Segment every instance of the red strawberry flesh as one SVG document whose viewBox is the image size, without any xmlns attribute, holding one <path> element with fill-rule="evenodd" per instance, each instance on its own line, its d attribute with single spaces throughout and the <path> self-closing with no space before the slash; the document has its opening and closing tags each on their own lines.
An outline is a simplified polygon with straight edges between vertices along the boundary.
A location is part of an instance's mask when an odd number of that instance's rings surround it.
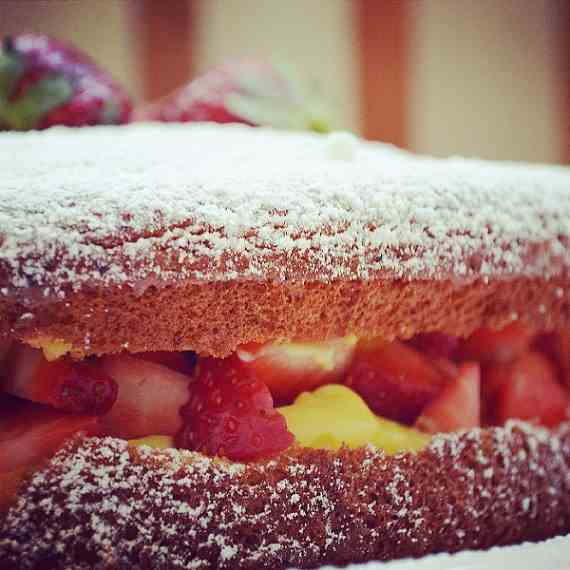
<svg viewBox="0 0 570 570">
<path fill-rule="evenodd" d="M 453 360 L 456 356 L 460 341 L 458 338 L 444 333 L 436 332 L 418 334 L 408 342 L 408 343 L 420 352 L 434 358 L 443 358 Z"/>
<path fill-rule="evenodd" d="M 62 378 L 54 397 L 54 407 L 72 413 L 88 413 L 96 415 L 104 415 L 111 409 L 117 399 L 118 389 L 116 382 L 108 376 L 99 371 L 96 366 L 85 363 L 75 363 L 69 366 L 69 370 Z"/>
<path fill-rule="evenodd" d="M 75 362 L 65 358 L 50 362 L 44 358 L 42 351 L 23 345 L 18 345 L 12 350 L 7 362 L 5 377 L 0 383 L 0 387 L 12 394 L 32 401 L 49 405 L 62 411 L 78 414 L 102 415 L 108 412 L 115 402 L 117 395 L 117 386 L 113 379 L 101 371 L 93 361 Z"/>
<path fill-rule="evenodd" d="M 100 362 L 101 370 L 114 380 L 118 387 L 117 400 L 111 409 L 102 419 L 102 425 L 109 435 L 128 439 L 158 434 L 163 435 L 174 435 L 180 429 L 182 422 L 179 411 L 188 399 L 188 386 L 192 381 L 190 377 L 162 365 L 125 355 L 103 357 Z"/>
<path fill-rule="evenodd" d="M 241 367 L 254 377 L 267 385 L 275 401 L 280 405 L 291 403 L 297 395 L 303 391 L 311 391 L 324 384 L 341 382 L 351 361 L 355 346 L 354 338 L 348 337 L 313 343 L 285 343 L 251 344 L 240 347 L 237 352 Z"/>
<path fill-rule="evenodd" d="M 556 367 L 560 381 L 570 391 L 570 330 L 562 330 L 540 335 L 536 338 L 535 348 L 545 354 Z"/>
<path fill-rule="evenodd" d="M 252 461 L 273 456 L 286 449 L 293 443 L 294 438 L 287 428 L 285 418 L 273 408 L 273 400 L 267 386 L 254 378 L 240 365 L 240 361 L 235 356 L 225 359 L 203 358 L 198 363 L 196 383 L 190 387 L 190 399 L 181 411 L 185 424 L 176 439 L 177 446 L 198 451 L 213 456 L 224 456 L 230 459 L 241 461 Z"/>
<path fill-rule="evenodd" d="M 359 341 L 353 361 L 344 382 L 361 396 L 375 413 L 383 417 L 407 424 L 413 423 L 427 404 L 439 394 L 447 382 L 447 377 L 423 355 L 411 347 L 397 341 L 391 342 L 376 339 L 369 341 Z"/>
<path fill-rule="evenodd" d="M 557 381 L 555 369 L 545 356 L 536 352 L 526 352 L 509 365 L 495 368 L 489 371 L 487 381 L 493 384 L 492 392 L 496 403 L 496 420 L 499 424 L 503 424 L 509 419 L 518 419 L 536 422 L 547 427 L 553 427 L 567 419 L 570 402 L 570 396 Z"/>
<path fill-rule="evenodd" d="M 479 329 L 468 338 L 463 344 L 459 352 L 462 359 L 478 361 L 483 364 L 490 363 L 504 363 L 512 361 L 528 349 L 532 342 L 535 334 L 533 329 L 519 322 L 515 322 L 499 330 L 484 328 Z"/>
<path fill-rule="evenodd" d="M 460 366 L 456 379 L 447 384 L 439 396 L 427 405 L 416 422 L 416 428 L 429 433 L 448 432 L 479 427 L 481 422 L 480 385 L 480 370 L 478 365 L 474 363 L 465 363 Z"/>
<path fill-rule="evenodd" d="M 68 439 L 81 432 L 91 436 L 99 433 L 99 421 L 96 417 L 80 415 L 71 415 L 57 412 L 47 407 L 28 403 L 14 404 L 17 413 L 4 415 L 0 420 L 0 473 L 4 473 L 34 465 L 46 458 L 57 450 Z"/>
</svg>

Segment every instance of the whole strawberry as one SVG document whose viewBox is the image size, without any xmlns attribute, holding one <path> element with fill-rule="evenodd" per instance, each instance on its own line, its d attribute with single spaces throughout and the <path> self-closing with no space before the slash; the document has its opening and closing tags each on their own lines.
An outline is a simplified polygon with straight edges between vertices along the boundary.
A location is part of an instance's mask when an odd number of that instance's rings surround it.
<svg viewBox="0 0 570 570">
<path fill-rule="evenodd" d="M 21 131 L 35 129 L 44 129 L 55 125 L 76 126 L 125 123 L 129 120 L 132 108 L 130 100 L 124 90 L 103 71 L 85 54 L 48 36 L 34 33 L 23 33 L 4 38 L 0 54 L 0 129 Z"/>
<path fill-rule="evenodd" d="M 189 387 L 190 395 L 189 401 L 181 410 L 184 425 L 176 438 L 176 446 L 197 451 L 213 456 L 222 456 L 239 461 L 253 461 L 273 456 L 293 445 L 294 437 L 288 430 L 284 416 L 273 408 L 273 399 L 266 385 L 253 377 L 241 365 L 236 356 L 224 359 L 203 358 L 198 361 L 195 380 Z"/>
<path fill-rule="evenodd" d="M 231 123 L 235 122 L 258 126 L 327 132 L 331 129 L 331 114 L 326 103 L 312 82 L 301 76 L 294 68 L 287 64 L 275 64 L 245 60 L 229 63 L 211 70 L 170 94 L 137 110 L 136 115 L 139 120 L 152 120 L 168 122 L 184 122 L 207 121 L 222 123 Z"/>
</svg>

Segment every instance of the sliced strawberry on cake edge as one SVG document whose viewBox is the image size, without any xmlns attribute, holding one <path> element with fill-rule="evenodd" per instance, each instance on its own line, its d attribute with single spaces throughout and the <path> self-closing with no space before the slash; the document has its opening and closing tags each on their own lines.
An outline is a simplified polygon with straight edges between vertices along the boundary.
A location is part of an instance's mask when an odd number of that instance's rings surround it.
<svg viewBox="0 0 570 570">
<path fill-rule="evenodd" d="M 190 377 L 160 364 L 124 354 L 104 357 L 100 361 L 100 369 L 115 381 L 118 387 L 117 400 L 111 409 L 102 419 L 102 425 L 109 435 L 129 439 L 158 434 L 163 435 L 175 435 L 182 425 L 180 410 L 188 399 L 188 386 L 193 381 Z"/>
<path fill-rule="evenodd" d="M 236 353 L 243 369 L 267 386 L 278 404 L 290 404 L 297 395 L 304 391 L 309 391 L 325 384 L 341 382 L 352 360 L 357 339 L 354 335 L 320 342 L 299 342 L 256 344 L 242 345 Z"/>
<path fill-rule="evenodd" d="M 344 383 L 360 395 L 376 415 L 406 424 L 412 424 L 426 406 L 439 395 L 449 380 L 447 376 L 425 356 L 410 346 L 398 341 L 388 342 L 378 339 L 361 340 L 358 344 Z"/>
<path fill-rule="evenodd" d="M 508 366 L 495 367 L 486 372 L 486 380 L 491 386 L 492 399 L 494 403 L 496 416 L 495 421 L 500 424 L 504 424 L 508 420 L 514 418 L 539 424 L 548 427 L 554 427 L 564 421 L 569 419 L 570 403 L 570 397 L 567 391 L 557 382 L 555 368 L 545 356 L 537 352 L 526 352 Z"/>
<path fill-rule="evenodd" d="M 285 417 L 273 407 L 273 399 L 267 386 L 246 370 L 236 356 L 223 359 L 203 358 L 198 361 L 196 380 L 190 388 L 189 400 L 182 410 L 184 425 L 178 434 L 175 441 L 178 447 L 194 450 L 213 456 L 223 456 L 233 460 L 242 461 L 256 460 L 274 456 L 291 446 L 295 438 L 288 430 Z"/>
<path fill-rule="evenodd" d="M 422 431 L 429 433 L 436 433 L 451 432 L 479 427 L 481 423 L 480 378 L 480 367 L 475 363 L 463 363 L 459 369 L 458 376 L 445 387 L 439 396 L 426 407 L 415 423 L 415 427 Z"/>
<path fill-rule="evenodd" d="M 0 420 L 0 473 L 6 473 L 29 467 L 43 460 L 52 454 L 68 439 L 79 433 L 90 435 L 96 435 L 102 432 L 98 417 L 62 413 L 40 405 L 26 403 L 19 406 L 17 414 L 10 414 Z"/>
</svg>

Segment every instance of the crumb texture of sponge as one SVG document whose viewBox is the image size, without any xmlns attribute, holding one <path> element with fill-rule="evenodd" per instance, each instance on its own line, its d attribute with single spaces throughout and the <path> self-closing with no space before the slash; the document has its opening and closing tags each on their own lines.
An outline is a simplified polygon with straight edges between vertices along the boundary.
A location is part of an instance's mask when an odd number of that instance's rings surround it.
<svg viewBox="0 0 570 570">
<path fill-rule="evenodd" d="M 339 138 L 234 125 L 192 124 L 140 124 L 0 135 L 0 335 L 38 344 L 38 338 L 71 344 L 74 357 L 123 351 L 186 350 L 223 357 L 243 343 L 276 340 L 319 340 L 349 334 L 407 338 L 418 331 L 441 330 L 464 336 L 480 325 L 499 326 L 523 314 L 542 328 L 567 325 L 570 320 L 570 168 L 494 162 L 460 158 L 440 159 L 415 155 L 384 144 L 352 139 L 346 160 L 331 159 L 327 150 Z"/>
<path fill-rule="evenodd" d="M 77 440 L 69 444 L 27 482 L 0 524 L 0 556 L 5 568 L 284 568 L 391 559 L 540 540 L 570 531 L 570 424 L 552 432 L 513 421 L 503 428 L 479 429 L 457 434 L 435 436 L 429 446 L 417 454 L 407 453 L 390 457 L 372 448 L 331 452 L 298 448 L 271 461 L 246 465 L 227 462 L 190 452 L 129 447 L 126 442 L 110 438 Z"/>
<path fill-rule="evenodd" d="M 162 287 L 151 287 L 141 295 L 129 288 L 111 287 L 75 293 L 66 300 L 48 300 L 32 304 L 0 300 L 0 335 L 38 346 L 38 340 L 57 339 L 70 344 L 72 356 L 77 358 L 123 352 L 166 351 L 192 350 L 201 354 L 223 357 L 235 351 L 238 346 L 251 342 L 298 340 L 317 341 L 354 334 L 360 337 L 409 338 L 420 332 L 439 331 L 465 337 L 481 326 L 501 327 L 519 318 L 541 330 L 570 327 L 570 284 L 566 278 L 545 279 L 520 279 L 458 284 L 452 281 L 402 280 L 337 281 L 329 283 L 295 284 L 247 281 L 178 284 Z"/>
</svg>

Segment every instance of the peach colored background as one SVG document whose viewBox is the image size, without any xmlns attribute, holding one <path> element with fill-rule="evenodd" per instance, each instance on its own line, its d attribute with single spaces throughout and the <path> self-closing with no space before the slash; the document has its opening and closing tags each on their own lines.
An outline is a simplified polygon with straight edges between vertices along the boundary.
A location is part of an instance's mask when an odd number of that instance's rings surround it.
<svg viewBox="0 0 570 570">
<path fill-rule="evenodd" d="M 461 154 L 520 160 L 559 162 L 568 156 L 566 126 L 570 85 L 570 54 L 564 52 L 565 35 L 570 31 L 570 2 L 555 0 L 417 0 L 412 3 L 410 70 L 409 125 L 408 138 L 413 149 L 438 155 Z M 197 0 L 193 55 L 194 70 L 200 71 L 233 56 L 287 57 L 315 76 L 338 109 L 339 127 L 359 130 L 358 54 L 355 45 L 356 30 L 351 0 Z M 70 40 L 86 50 L 124 83 L 135 97 L 142 98 L 142 85 L 139 38 L 137 32 L 137 0 L 0 0 L 0 34 L 29 29 L 51 33 Z"/>
</svg>

